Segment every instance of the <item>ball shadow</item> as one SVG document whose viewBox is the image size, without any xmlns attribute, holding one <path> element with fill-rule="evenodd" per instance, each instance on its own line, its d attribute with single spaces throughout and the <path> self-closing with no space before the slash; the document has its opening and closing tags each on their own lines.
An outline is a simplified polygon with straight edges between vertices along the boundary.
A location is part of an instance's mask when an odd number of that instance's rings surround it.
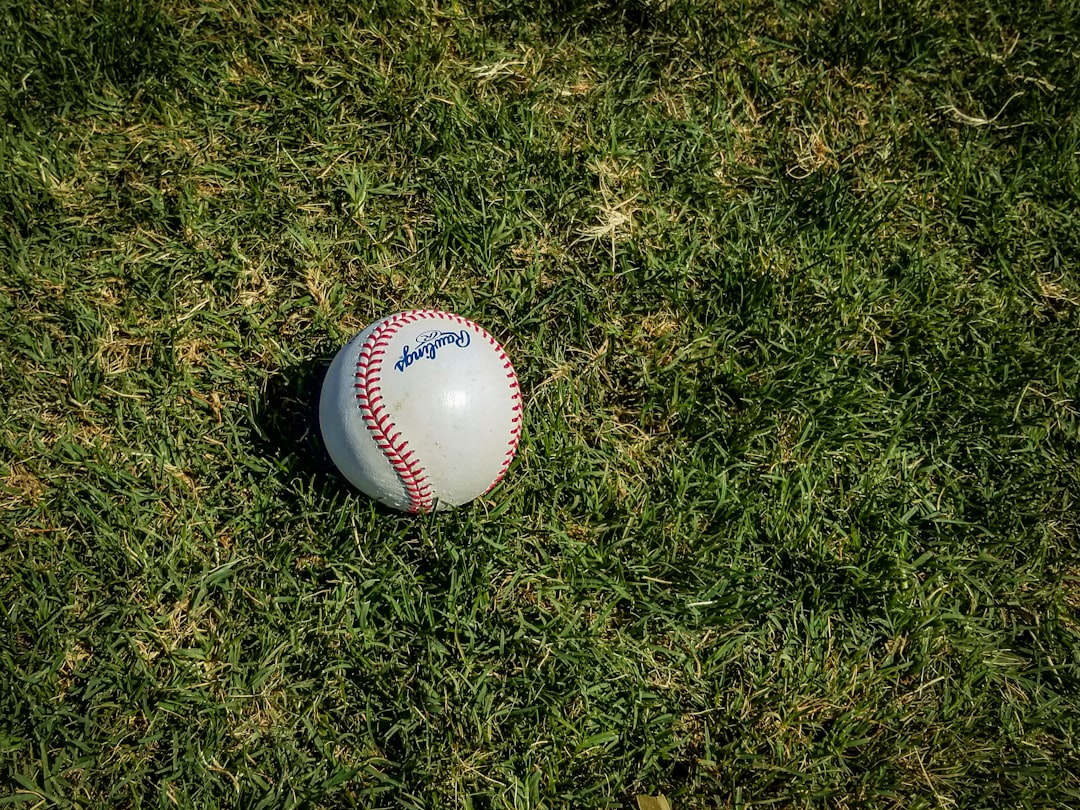
<svg viewBox="0 0 1080 810">
<path fill-rule="evenodd" d="M 450 513 L 413 515 L 397 511 L 363 495 L 337 470 L 324 444 L 319 423 L 319 403 L 322 386 L 339 346 L 329 345 L 316 347 L 319 354 L 309 360 L 285 367 L 267 378 L 259 395 L 252 404 L 253 452 L 272 463 L 273 474 L 284 487 L 277 492 L 295 512 L 316 510 L 326 514 L 338 514 L 338 509 L 347 508 L 356 516 L 349 525 L 361 527 L 361 534 L 370 539 L 373 526 L 377 525 L 384 542 L 392 541 L 398 556 L 421 569 L 431 582 L 450 581 L 449 559 L 431 551 L 431 547 L 453 521 Z M 354 531 L 343 530 L 326 539 L 326 547 L 348 557 L 354 538 Z"/>
<path fill-rule="evenodd" d="M 319 425 L 318 410 L 321 388 L 334 355 L 332 351 L 309 361 L 286 367 L 268 379 L 253 408 L 259 455 L 273 459 L 279 468 L 291 476 L 309 480 L 328 492 L 348 485 L 336 469 L 323 444 Z"/>
<path fill-rule="evenodd" d="M 323 383 L 340 345 L 319 346 L 320 353 L 312 359 L 285 367 L 268 378 L 252 407 L 255 444 L 254 451 L 264 458 L 271 460 L 278 473 L 286 482 L 286 489 L 299 498 L 302 490 L 316 493 L 328 509 L 332 509 L 346 498 L 359 493 L 335 466 L 323 442 L 319 421 L 319 402 Z M 374 501 L 376 512 L 387 518 L 403 519 L 405 515 Z M 366 496 L 361 502 L 368 503 Z"/>
</svg>

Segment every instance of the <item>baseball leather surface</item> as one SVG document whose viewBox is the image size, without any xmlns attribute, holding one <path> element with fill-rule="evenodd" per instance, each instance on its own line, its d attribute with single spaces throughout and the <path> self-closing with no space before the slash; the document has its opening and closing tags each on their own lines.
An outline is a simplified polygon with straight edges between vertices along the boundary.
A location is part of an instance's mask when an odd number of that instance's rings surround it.
<svg viewBox="0 0 1080 810">
<path fill-rule="evenodd" d="M 393 508 L 411 512 L 427 512 L 463 504 L 489 491 L 502 479 L 515 455 L 521 430 L 523 410 L 519 386 L 512 364 L 497 341 L 480 326 L 457 315 L 436 310 L 412 310 L 385 317 L 366 328 L 338 352 L 323 383 L 320 401 L 320 426 L 325 444 L 337 468 L 355 487 Z"/>
</svg>

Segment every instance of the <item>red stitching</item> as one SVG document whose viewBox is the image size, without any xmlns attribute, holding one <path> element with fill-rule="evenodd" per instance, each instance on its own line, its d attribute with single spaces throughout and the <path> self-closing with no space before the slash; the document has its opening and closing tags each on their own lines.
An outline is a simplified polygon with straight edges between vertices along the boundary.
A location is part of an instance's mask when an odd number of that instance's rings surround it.
<svg viewBox="0 0 1080 810">
<path fill-rule="evenodd" d="M 489 339 L 499 352 L 500 356 L 506 363 L 508 370 L 507 378 L 511 381 L 507 384 L 511 391 L 512 399 L 512 410 L 515 414 L 511 421 L 511 433 L 504 459 L 499 471 L 494 480 L 485 492 L 485 494 L 497 486 L 506 474 L 516 454 L 521 436 L 523 419 L 523 406 L 519 383 L 514 370 L 502 348 L 489 335 Z"/>
<path fill-rule="evenodd" d="M 511 421 L 511 432 L 503 462 L 497 475 L 484 494 L 491 491 L 505 476 L 516 454 L 520 440 L 522 428 L 522 419 L 520 415 L 523 411 L 522 401 L 519 382 L 512 364 L 503 347 L 482 327 L 472 324 L 496 351 L 499 358 L 503 362 L 512 399 L 512 409 L 517 415 Z"/>
<path fill-rule="evenodd" d="M 407 452 L 407 442 L 403 440 L 396 447 L 394 441 L 400 436 L 382 400 L 381 388 L 377 383 L 381 381 L 382 359 L 393 336 L 404 325 L 420 319 L 415 314 L 421 311 L 414 310 L 393 317 L 376 328 L 368 337 L 359 353 L 356 376 L 358 380 L 356 397 L 362 416 L 369 431 L 397 474 L 408 496 L 410 512 L 428 512 L 434 505 L 425 471 L 412 452 Z"/>
<path fill-rule="evenodd" d="M 505 476 L 516 453 L 521 435 L 523 407 L 519 384 L 511 362 L 500 344 L 481 326 L 458 315 L 437 310 L 413 309 L 393 316 L 374 330 L 360 349 L 356 375 L 356 397 L 366 426 L 398 475 L 409 498 L 409 512 L 427 512 L 433 508 L 432 489 L 423 467 L 405 439 L 394 445 L 401 435 L 386 410 L 378 383 L 381 379 L 382 359 L 392 338 L 403 326 L 428 318 L 450 320 L 475 330 L 495 349 L 507 372 L 508 386 L 511 392 L 513 416 L 507 450 L 497 476 L 484 493 L 490 492 Z"/>
</svg>

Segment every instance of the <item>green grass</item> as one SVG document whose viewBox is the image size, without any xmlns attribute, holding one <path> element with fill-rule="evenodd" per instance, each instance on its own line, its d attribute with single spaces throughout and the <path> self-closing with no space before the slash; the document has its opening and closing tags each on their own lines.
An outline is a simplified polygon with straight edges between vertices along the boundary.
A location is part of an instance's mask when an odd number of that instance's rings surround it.
<svg viewBox="0 0 1080 810">
<path fill-rule="evenodd" d="M 636 793 L 666 793 L 676 807 L 1076 807 L 1080 800 L 1080 94 L 1076 60 L 1080 10 L 1073 2 L 920 0 L 898 13 L 875 1 L 788 2 L 320 3 L 223 0 L 4 2 L 0 2 L 0 385 L 6 406 L 0 416 L 0 804 L 30 807 L 629 807 Z M 312 418 L 327 359 L 368 321 L 401 308 L 448 308 L 483 323 L 508 346 L 528 402 L 523 448 L 507 479 L 485 502 L 419 520 L 389 513 L 352 490 L 330 467 Z"/>
</svg>

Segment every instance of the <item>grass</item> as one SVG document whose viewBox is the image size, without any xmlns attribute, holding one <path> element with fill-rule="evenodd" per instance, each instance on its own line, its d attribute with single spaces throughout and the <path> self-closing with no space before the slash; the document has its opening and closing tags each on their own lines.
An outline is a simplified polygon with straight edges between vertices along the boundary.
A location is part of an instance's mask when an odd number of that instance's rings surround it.
<svg viewBox="0 0 1080 810">
<path fill-rule="evenodd" d="M 1080 12 L 1073 3 L 919 0 L 901 13 L 877 2 L 376 2 L 360 4 L 211 0 L 31 2 L 0 2 L 0 385 L 6 405 L 0 417 L 0 803 L 21 807 L 628 807 L 637 793 L 665 793 L 676 807 L 1065 807 L 1080 804 L 1080 415 L 1080 86 L 1075 75 Z M 485 501 L 444 516 L 410 519 L 374 506 L 333 472 L 312 421 L 318 385 L 332 352 L 371 319 L 406 307 L 448 308 L 481 322 L 507 344 L 528 400 L 523 448 L 506 481 Z"/>
</svg>

